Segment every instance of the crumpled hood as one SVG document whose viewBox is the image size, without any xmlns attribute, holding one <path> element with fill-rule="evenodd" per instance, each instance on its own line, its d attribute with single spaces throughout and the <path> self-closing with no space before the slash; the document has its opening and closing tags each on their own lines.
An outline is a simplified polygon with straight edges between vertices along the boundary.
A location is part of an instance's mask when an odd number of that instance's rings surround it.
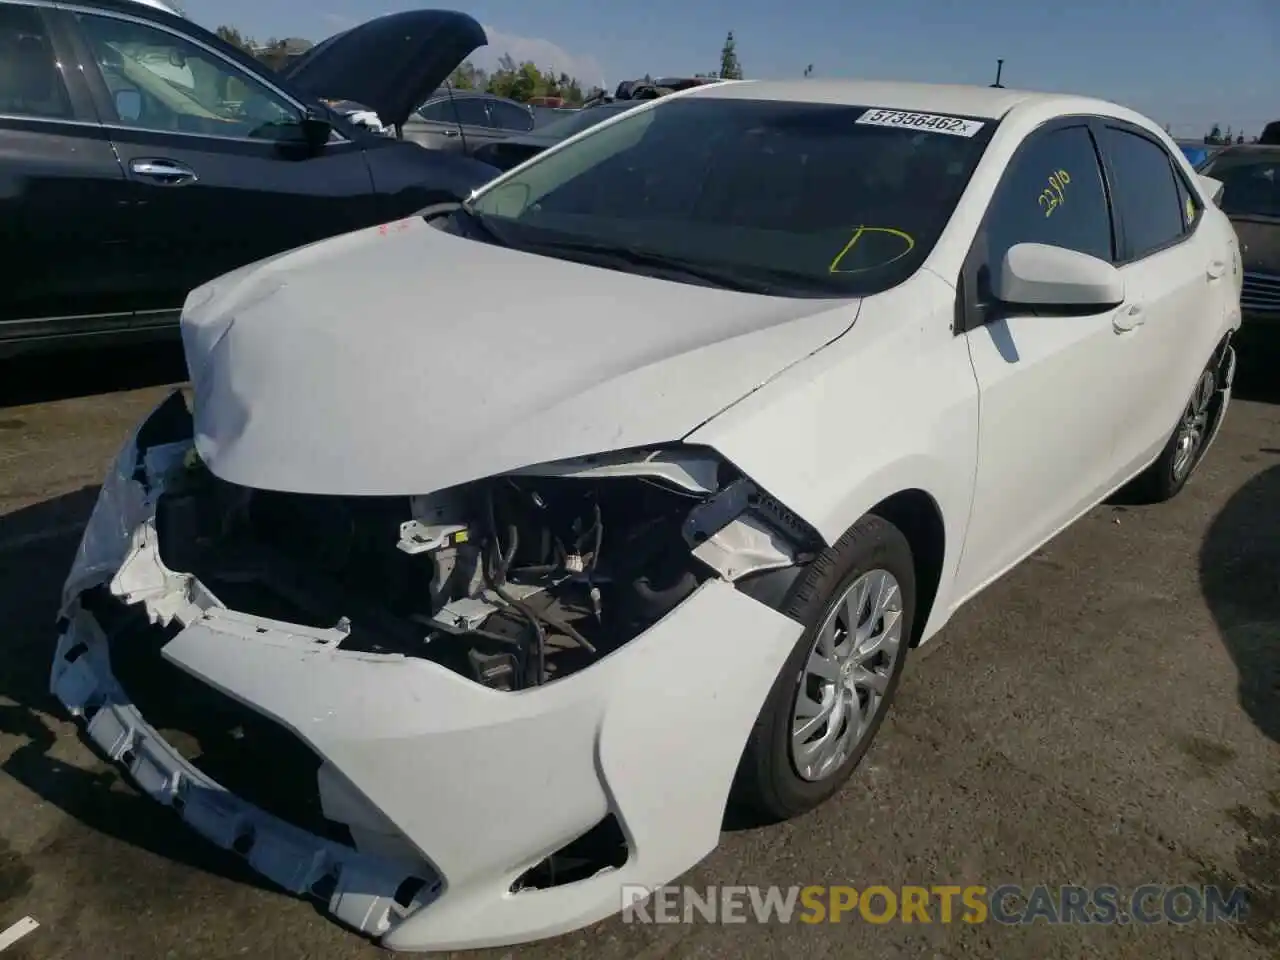
<svg viewBox="0 0 1280 960">
<path fill-rule="evenodd" d="M 840 336 L 855 319 L 858 303 L 770 298 L 660 280 L 515 251 L 446 234 L 417 217 L 329 239 L 235 271 L 190 293 L 184 310 L 182 333 L 193 390 L 197 450 L 214 474 L 239 485 L 303 493 L 365 495 L 424 493 L 536 463 L 677 440 L 787 367 Z"/>
</svg>

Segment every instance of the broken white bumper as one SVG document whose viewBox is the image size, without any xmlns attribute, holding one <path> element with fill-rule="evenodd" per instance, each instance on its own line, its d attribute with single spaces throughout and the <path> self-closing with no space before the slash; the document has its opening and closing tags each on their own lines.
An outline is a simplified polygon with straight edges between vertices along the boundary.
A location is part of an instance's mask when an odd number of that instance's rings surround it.
<svg viewBox="0 0 1280 960">
<path fill-rule="evenodd" d="M 137 478 L 135 443 L 130 441 L 104 486 L 66 587 L 61 634 L 52 669 L 51 689 L 72 714 L 87 718 L 87 734 L 110 759 L 126 766 L 139 787 L 216 845 L 240 852 L 254 869 L 293 893 L 321 896 L 337 919 L 397 950 L 439 950 L 511 944 L 571 931 L 621 910 L 623 885 L 667 883 L 705 857 L 717 844 L 728 790 L 752 723 L 802 627 L 722 581 L 710 580 L 666 618 L 595 665 L 555 683 L 514 693 L 491 690 L 425 659 L 337 650 L 334 633 L 245 615 L 224 608 L 190 577 L 165 569 L 156 550 L 150 498 Z M 84 590 L 108 582 L 115 597 L 181 629 L 161 650 L 167 661 L 292 732 L 322 759 L 319 789 L 327 816 L 350 826 L 356 849 L 318 837 L 272 816 L 233 795 L 196 769 L 148 725 L 114 677 L 100 624 L 78 601 Z M 561 886 L 512 892 L 517 877 L 612 814 L 620 825 L 629 849 L 625 864 Z M 144 473 L 155 477 L 183 456 L 184 445 L 151 448 Z"/>
</svg>

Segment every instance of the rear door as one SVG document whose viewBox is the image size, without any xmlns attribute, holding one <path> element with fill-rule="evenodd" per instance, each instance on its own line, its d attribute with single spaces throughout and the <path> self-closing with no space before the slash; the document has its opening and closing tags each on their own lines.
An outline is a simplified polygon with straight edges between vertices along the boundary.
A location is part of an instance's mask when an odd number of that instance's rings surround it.
<svg viewBox="0 0 1280 960">
<path fill-rule="evenodd" d="M 0 2 L 0 246 L 5 263 L 0 290 L 0 344 L 82 329 L 87 317 L 125 309 L 128 298 L 127 255 L 122 234 L 123 216 L 117 205 L 124 176 L 78 72 L 67 67 L 73 62 L 57 29 L 57 12 L 48 7 Z"/>
<path fill-rule="evenodd" d="M 963 274 L 965 333 L 980 394 L 980 432 L 975 497 L 958 577 L 960 595 L 971 594 L 1031 551 L 1104 496 L 1115 470 L 1114 421 L 1127 413 L 1122 406 L 1128 373 L 1114 324 L 1118 310 L 1055 315 L 999 304 L 991 294 L 992 278 L 1010 247 L 1025 242 L 1053 245 L 1113 261 L 1114 233 L 1102 171 L 1087 117 L 1047 126 L 1030 135 L 1014 156 L 995 193 Z M 1045 202 L 1046 191 L 1060 195 L 1060 204 Z"/>
<path fill-rule="evenodd" d="M 120 13 L 76 11 L 68 14 L 79 45 L 79 58 L 124 171 L 131 226 L 131 245 L 143 309 L 178 308 L 192 288 L 223 273 L 266 256 L 363 225 L 373 204 L 371 178 L 359 144 L 336 135 L 317 152 L 298 145 L 298 124 L 306 108 L 272 83 L 266 70 L 255 75 L 219 52 L 198 30 L 182 20 L 149 11 L 145 17 Z"/>
<path fill-rule="evenodd" d="M 1202 209 L 1183 181 L 1170 154 L 1155 136 L 1139 128 L 1108 119 L 1097 128 L 1119 226 L 1119 262 L 1131 308 L 1116 344 L 1124 369 L 1122 407 L 1124 414 L 1115 421 L 1119 482 L 1154 458 L 1168 439 L 1202 369 L 1209 360 L 1223 324 L 1225 299 L 1232 291 L 1230 252 L 1213 231 L 1200 229 Z"/>
</svg>

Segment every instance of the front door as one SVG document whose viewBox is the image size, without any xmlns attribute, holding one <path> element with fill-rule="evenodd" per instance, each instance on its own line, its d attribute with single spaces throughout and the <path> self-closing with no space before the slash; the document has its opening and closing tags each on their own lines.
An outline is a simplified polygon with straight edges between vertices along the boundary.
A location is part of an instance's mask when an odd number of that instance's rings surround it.
<svg viewBox="0 0 1280 960">
<path fill-rule="evenodd" d="M 296 142 L 304 108 L 260 76 L 254 76 L 209 47 L 167 25 L 108 12 L 71 14 L 82 46 L 81 55 L 128 182 L 125 197 L 131 209 L 133 259 L 138 279 L 139 309 L 177 308 L 192 288 L 241 265 L 366 224 L 372 199 L 371 178 L 359 144 L 337 136 L 317 151 Z"/>
<path fill-rule="evenodd" d="M 990 279 L 1011 246 L 1025 242 L 1055 245 L 1113 261 L 1113 229 L 1101 169 L 1087 120 L 1083 119 L 1033 133 L 1015 155 L 995 194 L 966 269 L 966 283 L 976 284 L 986 322 L 965 333 L 980 394 L 980 431 L 975 496 L 958 576 L 958 596 L 967 596 L 1025 556 L 1103 496 L 1114 469 L 1113 433 L 1126 378 L 1114 320 L 1124 309 L 1054 316 L 996 304 L 988 292 Z"/>
<path fill-rule="evenodd" d="M 0 285 L 0 344 L 85 329 L 88 317 L 99 317 L 107 326 L 107 315 L 121 310 L 128 288 L 128 258 L 122 234 L 123 218 L 116 202 L 124 175 L 77 72 L 66 69 L 53 11 L 31 5 L 0 3 L 0 254 L 3 258 L 3 281 Z"/>
</svg>

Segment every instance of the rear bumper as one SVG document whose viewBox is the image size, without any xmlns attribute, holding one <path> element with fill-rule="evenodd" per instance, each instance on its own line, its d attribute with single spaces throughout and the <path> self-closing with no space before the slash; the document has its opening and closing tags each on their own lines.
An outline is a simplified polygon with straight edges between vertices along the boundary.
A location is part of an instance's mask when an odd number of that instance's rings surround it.
<svg viewBox="0 0 1280 960">
<path fill-rule="evenodd" d="M 136 480 L 137 447 L 131 442 L 102 490 L 64 594 L 63 628 L 52 670 L 51 689 L 73 715 L 86 718 L 88 737 L 107 757 L 125 767 L 141 789 L 215 844 L 241 853 L 253 868 L 290 892 L 321 897 L 335 918 L 397 950 L 442 950 L 512 944 L 571 931 L 621 910 L 624 886 L 665 884 L 696 864 L 717 844 L 728 790 L 751 725 L 802 627 L 721 581 L 709 581 L 665 619 L 596 664 L 553 684 L 517 693 L 493 691 L 425 659 L 339 650 L 340 633 L 264 619 L 226 609 L 192 577 L 166 569 L 156 549 L 148 486 Z M 319 793 L 327 816 L 349 826 L 356 848 L 321 838 L 255 808 L 200 772 L 149 726 L 113 673 L 101 624 L 79 601 L 85 590 L 106 583 L 114 597 L 177 631 L 160 650 L 164 660 L 292 733 L 320 757 Z M 611 815 L 621 827 L 628 848 L 626 862 L 570 884 L 513 892 L 518 877 Z M 153 480 L 186 449 L 181 443 L 152 449 L 143 459 Z"/>
</svg>

